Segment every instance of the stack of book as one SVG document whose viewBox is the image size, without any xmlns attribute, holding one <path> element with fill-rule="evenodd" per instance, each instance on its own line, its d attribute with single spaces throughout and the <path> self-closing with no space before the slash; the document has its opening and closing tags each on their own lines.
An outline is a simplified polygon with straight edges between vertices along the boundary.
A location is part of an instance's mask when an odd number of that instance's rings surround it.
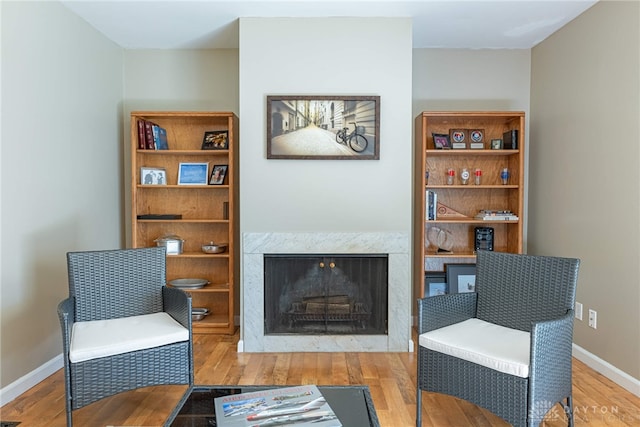
<svg viewBox="0 0 640 427">
<path fill-rule="evenodd" d="M 474 217 L 477 219 L 489 221 L 499 221 L 501 220 L 508 221 L 519 220 L 518 216 L 514 214 L 508 210 L 482 210 Z"/>
<path fill-rule="evenodd" d="M 325 427 L 342 427 L 341 423 L 315 384 L 302 386 L 267 389 L 262 391 L 230 395 L 216 398 L 214 400 L 217 427 L 262 427 L 287 425 Z"/>
<path fill-rule="evenodd" d="M 139 119 L 137 123 L 138 133 L 138 149 L 163 150 L 168 150 L 167 133 L 166 129 L 150 121 Z"/>
<path fill-rule="evenodd" d="M 426 204 L 425 208 L 426 212 L 426 220 L 437 220 L 437 193 L 431 190 L 427 190 L 425 200 L 426 200 Z"/>
</svg>

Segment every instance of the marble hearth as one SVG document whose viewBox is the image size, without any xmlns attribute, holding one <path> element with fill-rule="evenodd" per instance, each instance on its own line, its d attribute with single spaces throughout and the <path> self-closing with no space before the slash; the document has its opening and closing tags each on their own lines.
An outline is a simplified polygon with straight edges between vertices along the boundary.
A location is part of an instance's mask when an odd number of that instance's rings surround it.
<svg viewBox="0 0 640 427">
<path fill-rule="evenodd" d="M 369 233 L 243 233 L 243 261 L 241 307 L 241 330 L 238 351 L 253 352 L 344 351 L 410 351 L 414 348 L 411 339 L 411 300 L 409 237 L 407 233 L 373 232 Z M 264 254 L 383 254 L 388 256 L 388 333 L 384 335 L 265 335 L 264 318 Z"/>
</svg>

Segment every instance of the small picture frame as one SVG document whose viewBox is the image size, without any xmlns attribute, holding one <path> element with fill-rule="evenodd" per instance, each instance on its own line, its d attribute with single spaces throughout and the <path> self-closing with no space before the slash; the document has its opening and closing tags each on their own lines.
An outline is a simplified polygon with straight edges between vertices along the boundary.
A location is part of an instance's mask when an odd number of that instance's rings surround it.
<svg viewBox="0 0 640 427">
<path fill-rule="evenodd" d="M 458 293 L 475 292 L 476 266 L 475 264 L 445 264 L 447 282 L 449 293 Z"/>
<path fill-rule="evenodd" d="M 502 149 L 503 147 L 503 140 L 501 139 L 492 139 L 491 142 L 491 149 L 496 150 Z"/>
<path fill-rule="evenodd" d="M 228 143 L 228 131 L 205 131 L 201 150 L 225 150 L 229 148 Z"/>
<path fill-rule="evenodd" d="M 228 169 L 228 165 L 214 165 L 212 169 L 211 175 L 209 179 L 209 185 L 223 185 Z"/>
<path fill-rule="evenodd" d="M 438 149 L 450 149 L 451 147 L 450 139 L 448 134 L 446 134 L 432 133 L 435 148 Z"/>
<path fill-rule="evenodd" d="M 430 272 L 425 274 L 424 291 L 424 297 L 429 297 L 448 294 L 448 289 L 446 275 L 444 272 Z"/>
<path fill-rule="evenodd" d="M 167 185 L 166 170 L 163 168 L 141 167 L 140 172 L 140 185 Z"/>
<path fill-rule="evenodd" d="M 208 171 L 208 163 L 180 163 L 179 166 L 178 181 L 178 185 L 207 185 L 208 179 L 209 178 Z"/>
</svg>

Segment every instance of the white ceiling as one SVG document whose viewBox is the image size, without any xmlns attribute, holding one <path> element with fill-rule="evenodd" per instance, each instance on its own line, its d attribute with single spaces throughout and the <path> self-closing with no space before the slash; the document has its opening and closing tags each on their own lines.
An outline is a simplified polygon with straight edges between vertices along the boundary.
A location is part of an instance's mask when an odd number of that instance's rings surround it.
<svg viewBox="0 0 640 427">
<path fill-rule="evenodd" d="M 81 17 L 111 40 L 126 49 L 197 49 L 238 47 L 238 17 L 411 17 L 413 21 L 413 48 L 531 48 L 543 40 L 597 2 L 597 0 L 439 0 L 404 1 L 396 0 L 252 0 L 221 1 L 217 0 L 140 0 L 136 1 L 110 0 L 66 0 L 61 3 Z M 341 31 L 340 26 L 334 24 L 330 31 Z"/>
</svg>

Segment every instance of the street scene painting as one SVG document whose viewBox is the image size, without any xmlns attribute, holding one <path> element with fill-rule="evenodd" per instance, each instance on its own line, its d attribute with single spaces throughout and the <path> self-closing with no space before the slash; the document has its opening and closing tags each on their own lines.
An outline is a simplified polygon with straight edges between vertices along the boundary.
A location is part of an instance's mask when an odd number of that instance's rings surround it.
<svg viewBox="0 0 640 427">
<path fill-rule="evenodd" d="M 267 159 L 314 159 L 379 160 L 379 138 L 380 96 L 267 96 Z"/>
</svg>

